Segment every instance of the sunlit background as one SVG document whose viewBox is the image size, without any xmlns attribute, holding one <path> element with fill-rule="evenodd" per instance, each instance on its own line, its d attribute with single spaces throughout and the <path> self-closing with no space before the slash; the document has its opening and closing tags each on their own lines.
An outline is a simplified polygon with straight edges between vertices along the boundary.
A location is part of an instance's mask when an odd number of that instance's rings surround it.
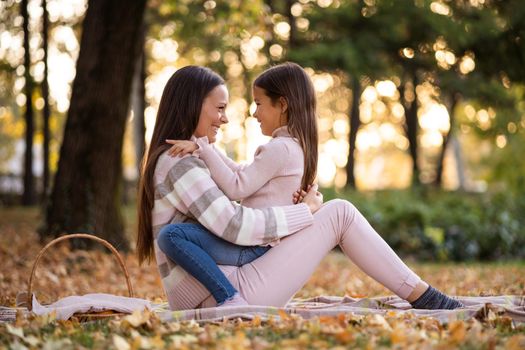
<svg viewBox="0 0 525 350">
<path fill-rule="evenodd" d="M 266 51 L 276 61 L 285 54 L 285 48 L 279 43 L 267 43 L 263 32 L 244 32 L 240 38 L 240 51 L 214 51 L 209 54 L 197 48 L 188 49 L 187 44 L 175 41 L 172 36 L 175 23 L 161 27 L 158 37 L 148 36 L 145 44 L 148 55 L 146 70 L 146 140 L 150 139 L 160 98 L 166 81 L 179 68 L 188 64 L 203 64 L 207 62 L 222 62 L 227 68 L 226 79 L 231 90 L 231 100 L 227 110 L 229 122 L 218 134 L 218 146 L 239 162 L 250 162 L 257 147 L 269 140 L 261 134 L 258 123 L 250 116 L 254 108 L 250 95 L 249 81 L 269 63 Z M 409 187 L 411 179 L 411 161 L 408 151 L 409 144 L 403 129 L 404 109 L 401 103 L 398 79 L 366 82 L 359 103 L 362 125 L 357 136 L 356 171 L 357 187 L 362 190 Z M 50 20 L 54 24 L 50 33 L 49 52 L 49 81 L 51 105 L 54 110 L 51 127 L 56 135 L 51 144 L 51 169 L 56 171 L 61 134 L 68 108 L 72 82 L 75 76 L 75 64 L 79 51 L 80 22 L 86 9 L 85 0 L 49 0 L 48 5 Z M 344 187 L 346 180 L 345 168 L 348 157 L 349 111 L 352 95 L 344 75 L 319 71 L 312 67 L 306 67 L 317 92 L 320 139 L 318 181 L 323 186 Z M 487 130 L 496 118 L 496 110 L 477 107 L 464 100 L 458 107 L 462 123 L 445 157 L 444 189 L 456 189 L 459 185 L 458 162 L 466 163 L 464 185 L 468 189 L 481 191 L 486 188 L 484 173 L 476 164 L 495 148 L 504 148 L 507 144 L 507 136 L 502 134 L 495 137 L 495 141 L 481 140 L 473 134 L 471 124 Z M 0 34 L 0 58 L 15 67 L 12 93 L 16 106 L 0 105 L 0 132 L 13 141 L 0 152 L 0 168 L 3 173 L 19 175 L 23 173 L 24 126 L 20 111 L 27 101 L 24 94 L 23 41 L 23 33 L 3 25 Z M 427 81 L 417 86 L 419 108 L 421 180 L 429 183 L 435 176 L 435 160 L 450 126 L 450 118 L 446 107 L 440 102 L 438 89 Z M 37 83 L 43 80 L 42 38 L 39 33 L 42 13 L 40 1 L 30 1 L 32 66 L 31 73 Z M 445 70 L 456 64 L 463 75 L 467 75 L 477 68 L 473 55 L 456 56 L 443 37 L 433 44 L 437 66 Z M 126 178 L 132 180 L 137 178 L 137 165 L 131 132 L 128 127 L 125 141 L 124 158 Z M 34 152 L 34 174 L 40 176 L 42 172 L 42 135 L 37 127 Z M 274 34 L 278 40 L 286 40 L 290 34 L 290 26 L 282 17 L 273 16 Z M 298 31 L 308 31 L 309 21 L 302 17 L 303 5 L 310 1 L 302 0 L 292 6 L 292 14 L 296 17 Z M 431 11 L 444 16 L 449 15 L 450 10 L 445 3 L 436 1 L 431 4 Z M 520 123 L 510 122 L 507 127 L 511 134 L 525 127 L 525 116 Z M 401 54 L 408 59 L 414 58 L 414 48 L 404 48 Z M 36 110 L 40 111 L 45 103 L 39 95 L 35 101 Z M 322 7 L 334 5 L 331 0 L 318 0 L 317 4 Z M 213 1 L 206 1 L 203 6 L 208 11 L 218 5 Z M 16 27 L 21 26 L 22 19 L 17 15 L 13 22 Z M 248 81 L 244 76 L 250 71 L 255 72 Z M 128 125 L 132 125 L 134 116 L 131 112 Z M 484 2 L 471 0 L 472 4 Z"/>
</svg>

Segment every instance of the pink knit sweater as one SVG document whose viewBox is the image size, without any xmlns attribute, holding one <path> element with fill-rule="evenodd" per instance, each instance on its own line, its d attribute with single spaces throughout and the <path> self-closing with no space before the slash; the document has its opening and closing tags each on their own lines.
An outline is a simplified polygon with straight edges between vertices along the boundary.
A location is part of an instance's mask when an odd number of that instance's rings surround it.
<svg viewBox="0 0 525 350">
<path fill-rule="evenodd" d="M 266 144 L 262 145 L 256 150 L 253 162 L 247 165 L 239 165 L 218 151 L 213 144 L 209 144 L 206 138 L 196 139 L 200 149 L 196 154 L 206 163 L 213 179 L 226 196 L 233 200 L 240 201 L 243 206 L 254 208 L 260 208 L 283 205 L 291 205 L 293 192 L 300 188 L 304 167 L 303 151 L 297 141 L 291 137 L 286 126 L 275 130 L 270 141 Z"/>
</svg>

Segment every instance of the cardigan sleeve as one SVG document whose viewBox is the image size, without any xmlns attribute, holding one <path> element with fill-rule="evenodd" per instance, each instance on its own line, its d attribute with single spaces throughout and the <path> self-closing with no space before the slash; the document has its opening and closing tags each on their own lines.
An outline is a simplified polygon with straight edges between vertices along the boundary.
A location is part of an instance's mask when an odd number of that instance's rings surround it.
<svg viewBox="0 0 525 350">
<path fill-rule="evenodd" d="M 166 201 L 172 206 L 184 214 L 193 216 L 204 226 L 217 236 L 235 244 L 248 246 L 265 244 L 294 233 L 312 224 L 313 217 L 307 205 L 303 203 L 295 205 L 257 209 L 245 207 L 229 200 L 213 181 L 207 168 L 202 160 L 191 156 L 180 160 L 169 170 L 163 182 L 157 185 L 155 201 L 162 201 L 158 207 L 166 206 Z"/>
<path fill-rule="evenodd" d="M 290 152 L 288 148 L 284 142 L 271 141 L 259 147 L 256 152 L 252 163 L 244 166 L 239 166 L 235 169 L 228 165 L 218 152 L 212 145 L 199 142 L 200 152 L 199 156 L 206 164 L 210 172 L 213 179 L 226 196 L 232 200 L 241 200 L 253 194 L 278 174 L 283 172 L 289 158 Z"/>
</svg>

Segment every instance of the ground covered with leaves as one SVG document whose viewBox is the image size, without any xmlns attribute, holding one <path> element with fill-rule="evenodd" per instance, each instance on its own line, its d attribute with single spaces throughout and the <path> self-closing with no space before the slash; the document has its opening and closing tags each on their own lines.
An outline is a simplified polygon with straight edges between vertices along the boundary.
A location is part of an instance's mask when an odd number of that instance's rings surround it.
<svg viewBox="0 0 525 350">
<path fill-rule="evenodd" d="M 145 312 L 108 320 L 85 323 L 73 321 L 60 322 L 44 317 L 26 319 L 21 317 L 16 322 L 0 324 L 0 348 L 24 349 L 29 348 L 63 349 L 72 348 L 104 348 L 127 349 L 172 348 L 260 349 L 333 348 L 405 348 L 421 349 L 430 348 L 445 349 L 452 348 L 473 349 L 525 349 L 525 325 L 515 325 L 507 318 L 493 315 L 480 322 L 474 319 L 441 325 L 434 319 L 395 314 L 358 316 L 354 315 L 343 315 L 305 320 L 298 317 L 281 314 L 281 319 L 233 320 L 215 323 L 178 322 L 162 323 L 153 313 Z M 66 243 L 53 246 L 44 256 L 36 271 L 33 290 L 41 302 L 51 302 L 68 295 L 98 292 L 127 295 L 125 279 L 114 257 L 102 251 L 70 251 Z M 525 288 L 525 262 L 449 264 L 418 263 L 408 260 L 410 266 L 425 280 L 452 295 L 523 295 Z M 17 293 L 27 290 L 27 282 L 36 256 L 42 247 L 35 232 L 40 218 L 36 210 L 2 208 L 0 218 L 0 306 L 14 306 Z M 296 297 L 307 297 L 322 294 L 370 297 L 390 294 L 386 289 L 362 273 L 339 252 L 335 251 L 325 258 L 317 271 Z M 164 301 L 164 296 L 155 265 L 139 267 L 135 255 L 131 253 L 124 256 L 132 281 L 136 296 L 154 301 Z"/>
</svg>

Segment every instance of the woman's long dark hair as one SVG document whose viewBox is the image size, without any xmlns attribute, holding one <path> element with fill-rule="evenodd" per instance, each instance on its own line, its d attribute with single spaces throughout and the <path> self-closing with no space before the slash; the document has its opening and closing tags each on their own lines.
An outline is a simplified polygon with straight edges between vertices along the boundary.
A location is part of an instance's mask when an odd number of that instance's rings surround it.
<svg viewBox="0 0 525 350">
<path fill-rule="evenodd" d="M 253 85 L 265 90 L 265 94 L 271 98 L 273 104 L 278 102 L 280 97 L 286 98 L 288 106 L 288 128 L 291 135 L 298 140 L 304 154 L 304 172 L 301 183 L 301 188 L 306 189 L 308 185 L 312 184 L 316 176 L 318 157 L 318 134 L 316 112 L 316 99 L 314 87 L 309 77 L 302 67 L 292 62 L 288 62 L 271 67 L 256 78 Z"/>
<path fill-rule="evenodd" d="M 138 224 L 137 249 L 140 264 L 145 260 L 150 260 L 154 253 L 152 226 L 152 211 L 154 204 L 154 186 L 153 179 L 157 161 L 160 155 L 171 146 L 164 141 L 168 139 L 189 140 L 197 127 L 204 99 L 215 87 L 224 84 L 224 80 L 217 74 L 208 68 L 195 66 L 187 66 L 176 71 L 168 81 L 164 89 L 160 103 L 153 133 L 148 152 L 143 159 L 138 195 Z"/>
</svg>

